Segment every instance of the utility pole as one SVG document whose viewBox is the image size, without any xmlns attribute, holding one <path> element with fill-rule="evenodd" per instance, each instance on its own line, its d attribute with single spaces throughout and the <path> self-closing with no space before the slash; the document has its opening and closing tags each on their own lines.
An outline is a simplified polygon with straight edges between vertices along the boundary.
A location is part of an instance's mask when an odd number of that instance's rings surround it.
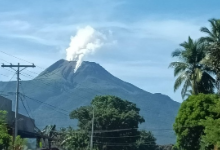
<svg viewBox="0 0 220 150">
<path fill-rule="evenodd" d="M 14 141 L 17 136 L 18 130 L 18 122 L 17 124 L 18 118 L 18 113 L 19 97 L 19 88 L 20 82 L 19 84 L 20 79 L 19 76 L 21 71 L 29 67 L 33 67 L 31 68 L 37 67 L 33 64 L 34 65 L 20 65 L 18 62 L 18 65 L 14 65 L 10 64 L 11 65 L 5 65 L 3 64 L 0 66 L 4 68 L 5 67 L 11 68 L 16 71 L 17 77 L 17 83 L 16 92 L 16 96 L 15 111 L 15 123 L 14 132 L 14 136 L 13 139 L 14 137 Z M 17 70 L 16 70 L 12 68 L 17 68 Z M 24 68 L 22 69 L 20 71 L 20 68 Z"/>
<path fill-rule="evenodd" d="M 93 108 L 93 112 L 92 123 L 92 128 L 91 137 L 90 146 L 90 150 L 94 149 L 93 148 L 93 141 L 94 127 L 94 107 L 91 108 Z"/>
</svg>

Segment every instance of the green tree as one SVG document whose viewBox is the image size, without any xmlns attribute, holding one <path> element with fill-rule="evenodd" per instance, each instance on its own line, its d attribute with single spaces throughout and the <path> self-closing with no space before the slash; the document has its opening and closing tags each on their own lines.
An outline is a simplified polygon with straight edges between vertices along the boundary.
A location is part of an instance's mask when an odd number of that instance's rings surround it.
<svg viewBox="0 0 220 150">
<path fill-rule="evenodd" d="M 5 121 L 7 112 L 5 111 L 1 111 L 0 109 L 0 149 L 8 149 L 9 146 L 11 141 L 11 137 L 8 133 L 8 129 L 7 128 L 6 123 Z"/>
<path fill-rule="evenodd" d="M 180 108 L 173 127 L 177 136 L 177 140 L 176 145 L 177 148 L 181 148 L 184 150 L 199 150 L 203 141 L 202 139 L 201 141 L 203 134 L 204 136 L 204 130 L 205 128 L 201 121 L 205 120 L 207 117 L 216 118 L 218 114 L 210 110 L 216 105 L 220 98 L 216 95 L 208 94 L 200 94 L 198 95 L 194 95 L 190 96 L 187 100 L 183 102 Z M 209 144 L 205 146 L 208 148 Z"/>
<path fill-rule="evenodd" d="M 139 135 L 138 126 L 141 122 L 142 124 L 145 120 L 139 114 L 140 109 L 136 107 L 136 104 L 130 102 L 119 98 L 114 96 L 96 96 L 92 101 L 91 106 L 83 106 L 78 109 L 70 113 L 70 118 L 74 119 L 78 119 L 78 125 L 81 130 L 87 131 L 91 131 L 92 122 L 93 114 L 93 108 L 94 110 L 94 131 L 95 129 L 94 136 L 94 144 L 97 148 L 102 149 L 114 150 L 118 149 L 129 150 L 133 150 L 136 146 L 135 144 L 139 137 L 136 135 Z"/>
<path fill-rule="evenodd" d="M 79 130 L 75 130 L 70 127 L 66 128 L 61 129 L 61 133 L 59 138 L 60 144 L 60 146 L 66 150 L 70 150 L 74 149 L 81 150 L 87 150 L 89 144 L 87 143 L 89 143 L 88 132 L 81 131 Z"/>
<path fill-rule="evenodd" d="M 156 150 L 158 148 L 156 144 L 156 139 L 151 132 L 147 132 L 143 130 L 144 131 L 140 131 L 140 137 L 136 142 L 136 144 L 137 150 Z"/>
<path fill-rule="evenodd" d="M 218 19 L 213 19 L 209 20 L 211 27 L 209 30 L 207 27 L 203 27 L 202 26 L 201 31 L 207 34 L 207 36 L 205 37 L 200 38 L 200 41 L 206 44 L 206 46 L 207 52 L 206 50 L 207 55 L 205 61 L 204 59 L 205 64 L 209 66 L 209 68 L 210 68 L 215 72 L 216 76 L 216 86 L 218 90 L 219 93 L 220 91 L 220 60 L 219 62 L 220 58 L 220 20 Z"/>
<path fill-rule="evenodd" d="M 208 117 L 202 121 L 202 126 L 203 124 L 205 128 L 204 133 L 205 133 L 202 138 L 204 144 L 205 143 L 207 145 L 216 145 L 214 146 L 220 148 L 220 127 L 219 129 L 220 123 L 220 109 L 219 111 L 220 106 L 220 102 L 219 101 L 216 105 L 210 108 L 210 111 L 217 114 L 217 116 L 215 117 Z"/>
<path fill-rule="evenodd" d="M 171 144 L 169 145 L 161 145 L 157 147 L 159 147 L 158 150 L 176 150 L 174 146 Z"/>
<path fill-rule="evenodd" d="M 12 150 L 23 150 L 25 147 L 27 143 L 27 140 L 22 138 L 19 136 L 17 136 L 14 142 L 14 144 L 11 143 L 11 147 L 10 145 L 11 149 Z"/>
<path fill-rule="evenodd" d="M 214 85 L 215 80 L 212 77 L 209 73 L 207 67 L 204 66 L 201 62 L 205 56 L 205 49 L 204 44 L 201 43 L 197 41 L 194 41 L 189 37 L 187 42 L 182 43 L 179 45 L 183 48 L 175 50 L 172 54 L 172 57 L 174 57 L 178 59 L 178 61 L 173 62 L 168 66 L 174 68 L 174 74 L 175 78 L 177 75 L 177 78 L 174 85 L 174 91 L 176 91 L 183 83 L 183 87 L 181 92 L 182 98 L 186 97 L 187 95 L 203 93 L 213 93 Z"/>
</svg>

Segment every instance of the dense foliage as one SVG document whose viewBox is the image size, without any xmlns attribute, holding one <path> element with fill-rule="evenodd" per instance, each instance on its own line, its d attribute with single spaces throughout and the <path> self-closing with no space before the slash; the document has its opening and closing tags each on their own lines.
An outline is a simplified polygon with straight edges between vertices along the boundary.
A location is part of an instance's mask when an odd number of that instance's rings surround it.
<svg viewBox="0 0 220 150">
<path fill-rule="evenodd" d="M 0 149 L 8 149 L 8 148 L 10 145 L 11 140 L 11 136 L 8 134 L 8 130 L 5 122 L 7 112 L 5 111 L 1 111 L 0 109 Z"/>
<path fill-rule="evenodd" d="M 136 142 L 136 149 L 139 150 L 156 150 L 158 148 L 156 144 L 156 140 L 152 134 L 151 132 L 147 132 L 143 130 L 144 131 L 140 131 L 140 136 L 138 140 Z"/>
<path fill-rule="evenodd" d="M 27 143 L 25 139 L 23 139 L 19 136 L 16 137 L 14 142 L 12 142 L 13 140 L 12 135 L 11 137 L 8 133 L 8 128 L 6 122 L 6 118 L 7 112 L 5 111 L 1 111 L 0 109 L 0 150 L 23 150 L 26 146 Z"/>
<path fill-rule="evenodd" d="M 174 146 L 170 144 L 171 145 L 162 145 L 158 146 L 158 150 L 176 150 L 172 147 Z"/>
<path fill-rule="evenodd" d="M 191 96 L 185 101 L 182 104 L 180 108 L 174 124 L 174 129 L 176 133 L 177 137 L 177 141 L 176 145 L 178 148 L 182 148 L 184 150 L 189 150 L 187 149 L 194 150 L 199 150 L 203 141 L 201 137 L 205 135 L 204 132 L 205 127 L 203 123 L 203 121 L 207 119 L 207 117 L 213 118 L 217 118 L 218 117 L 217 113 L 212 111 L 213 107 L 216 107 L 216 105 L 220 99 L 217 95 L 215 95 L 209 94 L 211 95 L 203 94 L 198 94 L 200 95 L 195 95 Z M 209 145 L 208 143 L 207 148 Z"/>
<path fill-rule="evenodd" d="M 27 140 L 25 139 L 23 139 L 19 136 L 18 135 L 15 139 L 14 144 L 11 144 L 10 149 L 13 150 L 24 150 L 25 146 L 26 148 Z"/>
<path fill-rule="evenodd" d="M 93 144 L 95 149 L 102 150 L 108 149 L 109 150 L 115 150 L 119 149 L 128 150 L 138 150 L 147 149 L 152 150 L 156 149 L 156 140 L 150 132 L 142 131 L 138 131 L 138 125 L 146 121 L 139 114 L 140 109 L 136 107 L 136 104 L 130 102 L 119 98 L 114 96 L 96 96 L 92 101 L 91 106 L 83 106 L 74 111 L 69 115 L 73 119 L 78 119 L 79 130 L 72 132 L 72 135 L 67 136 L 66 140 L 64 140 L 65 146 L 74 147 L 81 144 L 81 148 L 87 149 L 90 139 L 92 126 L 93 114 L 94 112 L 94 125 Z M 76 144 L 75 141 L 80 141 L 80 143 Z"/>
<path fill-rule="evenodd" d="M 216 105 L 212 107 L 211 108 L 210 110 L 211 112 L 216 114 L 216 117 L 211 116 L 210 118 L 210 116 L 206 118 L 206 119 L 202 121 L 202 124 L 205 128 L 204 133 L 205 133 L 202 137 L 203 142 L 209 145 L 214 145 L 218 147 L 220 147 L 220 127 L 219 129 L 220 123 L 220 109 L 219 111 L 220 105 L 220 101 L 218 101 Z"/>
<path fill-rule="evenodd" d="M 89 145 L 89 141 L 88 134 L 89 136 L 88 132 L 86 132 L 79 130 L 74 130 L 73 128 L 69 127 L 67 128 L 62 128 L 61 131 L 60 138 L 59 136 L 60 142 L 59 144 L 63 149 L 68 150 L 76 149 L 81 150 L 87 150 Z"/>
</svg>

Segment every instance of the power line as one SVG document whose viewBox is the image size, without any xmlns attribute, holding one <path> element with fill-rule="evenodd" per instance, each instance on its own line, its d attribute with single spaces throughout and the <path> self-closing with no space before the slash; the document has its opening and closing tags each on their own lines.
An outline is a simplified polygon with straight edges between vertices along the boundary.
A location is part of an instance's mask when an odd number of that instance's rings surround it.
<svg viewBox="0 0 220 150">
<path fill-rule="evenodd" d="M 5 53 L 7 52 L 0 51 L 1 52 L 7 55 L 15 58 L 21 60 L 32 64 L 32 63 L 28 61 L 15 56 L 11 54 Z M 49 74 L 45 74 L 43 75 L 47 77 L 45 78 L 49 78 L 49 76 L 52 76 Z M 55 72 L 51 75 L 59 75 L 57 74 L 59 71 L 58 69 L 57 72 Z M 36 67 L 43 69 L 45 69 L 45 68 L 40 67 L 36 65 Z M 99 92 L 99 91 L 96 91 L 96 92 L 100 93 L 101 95 L 104 94 Z M 93 88 L 93 91 L 95 91 L 95 90 Z M 74 92 L 69 93 L 71 94 Z M 37 72 L 36 74 L 38 74 Z M 46 71 L 47 70 L 45 70 L 45 71 Z M 30 75 L 29 74 L 29 76 L 30 76 Z M 42 75 L 42 77 L 43 77 L 43 76 Z M 90 89 L 91 89 L 91 88 L 90 87 Z M 67 92 L 67 91 L 66 90 L 66 92 Z M 82 97 L 81 96 L 81 98 L 82 98 Z"/>
<path fill-rule="evenodd" d="M 20 96 L 20 99 L 24 108 L 25 109 L 27 114 L 35 128 L 37 128 L 39 131 L 40 129 L 38 129 L 32 119 L 29 114 L 27 109 L 24 104 L 23 100 Z"/>
<path fill-rule="evenodd" d="M 5 54 L 6 55 L 10 56 L 23 61 L 28 63 L 33 64 L 33 63 L 23 59 L 17 57 L 13 55 L 7 53 L 0 50 L 0 52 Z"/>
<path fill-rule="evenodd" d="M 2 51 L 0 51 L 1 52 L 7 55 L 15 58 L 26 62 L 30 63 L 32 63 L 28 61 L 15 56 Z M 48 77 L 55 74 L 58 75 L 56 74 L 60 71 L 58 70 L 56 70 L 58 71 L 51 74 L 46 74 L 47 71 L 45 69 L 45 75 L 43 75 L 47 77 L 45 78 L 50 78 Z M 66 92 L 71 94 L 74 92 L 70 92 L 65 89 L 62 89 Z M 37 66 L 39 68 L 44 69 L 46 68 L 44 68 Z M 35 72 L 34 72 L 30 72 L 32 73 L 39 74 Z M 95 91 L 102 94 L 104 94 L 98 91 Z M 48 86 L 51 84 L 44 84 Z M 78 97 L 85 98 L 85 97 L 78 96 Z M 27 75 L 31 77 L 33 77 L 27 74 L 25 75 Z M 89 88 L 94 91 L 96 90 Z M 91 91 L 86 91 L 89 92 Z"/>
<path fill-rule="evenodd" d="M 114 143 L 107 143 L 95 142 L 94 145 L 98 145 L 111 146 L 115 147 L 120 146 L 124 147 L 128 146 L 131 147 L 137 145 L 136 143 L 118 143 L 120 144 Z M 151 146 L 156 145 L 156 142 L 155 145 L 152 141 L 151 143 L 142 143 L 142 145 Z"/>
<path fill-rule="evenodd" d="M 21 88 L 21 92 L 24 93 L 23 87 L 22 83 L 20 86 Z M 31 110 L 27 102 L 27 101 L 26 99 L 26 103 L 29 110 L 31 113 Z M 33 118 L 35 117 L 30 117 Z"/>
<path fill-rule="evenodd" d="M 97 133 L 95 134 L 100 133 L 108 133 L 119 132 L 124 131 L 137 130 L 141 128 L 126 128 L 128 129 L 125 128 L 123 129 L 119 129 L 105 130 L 94 130 L 94 133 Z M 73 131 L 72 132 L 77 133 L 90 133 L 91 131 L 82 130 L 80 131 Z M 170 130 L 174 130 L 172 129 L 164 129 L 160 128 L 162 129 L 154 129 L 156 130 L 163 131 Z M 72 133 L 70 132 L 72 131 L 69 132 L 70 131 L 66 131 L 66 133 Z M 150 131 L 152 130 L 150 129 L 144 129 Z M 61 132 L 55 131 L 55 132 L 59 133 L 63 133 Z M 105 137 L 108 138 L 115 138 L 113 137 Z M 95 136 L 98 137 L 102 137 L 100 136 Z M 130 136 L 133 137 L 135 136 Z M 124 137 L 126 137 L 125 135 Z M 129 137 L 128 135 L 127 137 Z"/>
<path fill-rule="evenodd" d="M 7 85 L 5 85 L 3 90 L 6 89 L 7 86 L 11 81 L 14 77 L 16 73 L 14 73 L 10 79 L 6 84 Z M 5 91 L 0 91 L 0 92 L 4 92 Z"/>
<path fill-rule="evenodd" d="M 141 128 L 129 128 L 125 129 L 120 129 L 106 130 L 97 130 L 93 132 L 95 133 L 99 133 L 114 132 L 126 131 L 130 130 L 139 129 Z M 49 106 L 55 109 L 58 109 L 69 113 L 69 112 L 63 109 L 58 108 L 52 105 L 41 101 L 33 98 L 28 97 L 27 95 L 21 94 L 22 95 L 30 99 L 41 103 L 42 104 L 48 105 Z M 146 130 L 153 131 L 168 131 L 172 130 L 173 132 L 173 129 L 169 128 L 171 129 L 154 129 L 156 128 L 152 129 L 151 130 L 150 128 Z M 83 133 L 88 132 L 86 131 L 82 131 L 84 132 L 80 132 Z M 180 126 L 183 127 L 185 126 Z M 194 126 L 189 126 L 192 127 Z M 67 115 L 66 113 L 65 115 Z"/>
<path fill-rule="evenodd" d="M 122 136 L 116 137 L 112 137 L 98 136 L 94 136 L 92 137 L 98 138 L 111 139 L 125 138 L 131 138 L 140 137 L 142 135 L 137 135 L 135 136 Z"/>
<path fill-rule="evenodd" d="M 35 72 L 34 72 L 27 69 L 25 70 L 27 71 L 34 74 L 40 74 Z M 1 58 L 0 59 L 0 60 L 4 60 L 3 61 L 10 64 L 11 63 Z"/>
<path fill-rule="evenodd" d="M 7 63 L 11 63 L 1 58 L 0 59 L 1 60 L 2 60 Z"/>
<path fill-rule="evenodd" d="M 27 98 L 33 101 L 37 102 L 41 104 L 43 104 L 52 108 L 54 108 L 52 109 L 59 113 L 61 113 L 67 116 L 69 116 L 69 114 L 63 113 L 63 111 L 69 113 L 67 110 L 62 109 L 50 104 L 46 103 L 34 98 L 32 98 L 24 94 L 20 93 L 21 96 L 22 94 L 22 96 Z M 16 94 L 16 92 L 9 92 L 12 94 Z M 4 92 L 5 91 L 0 91 L 0 92 Z"/>
<path fill-rule="evenodd" d="M 75 91 L 71 92 L 65 89 L 61 89 L 67 93 L 69 93 L 69 94 L 68 98 L 69 97 L 73 96 L 71 94 L 75 93 L 73 92 Z M 52 85 L 50 83 L 40 82 L 38 82 L 47 86 L 48 86 Z M 78 97 L 82 99 L 87 99 L 87 98 L 83 96 L 75 95 L 75 97 Z M 39 79 L 40 81 L 44 81 L 45 80 Z M 55 92 L 51 90 L 49 90 L 52 92 Z M 37 86 L 40 86 L 38 83 Z M 33 81 L 35 81 L 34 79 Z M 48 90 L 48 89 L 47 88 L 47 90 Z"/>
<path fill-rule="evenodd" d="M 11 65 L 6 65 L 2 64 L 1 67 L 11 68 L 12 69 L 16 71 L 17 77 L 17 81 L 16 92 L 16 96 L 15 111 L 15 124 L 14 137 L 14 141 L 17 136 L 18 132 L 18 124 L 17 126 L 18 120 L 17 120 L 18 118 L 18 110 L 19 106 L 18 108 L 19 102 L 19 89 L 20 83 L 19 85 L 20 77 L 19 79 L 20 73 L 20 72 L 26 68 L 31 67 L 33 67 L 34 69 L 35 65 L 34 64 L 30 65 L 21 65 L 18 63 L 17 65 L 9 64 Z M 17 70 L 16 70 L 12 68 L 17 68 Z M 24 69 L 21 69 L 22 68 Z"/>
<path fill-rule="evenodd" d="M 2 76 L 9 77 L 7 75 L 1 74 L 0 75 Z"/>
<path fill-rule="evenodd" d="M 69 113 L 69 112 L 65 110 L 54 106 L 50 104 L 46 103 L 34 98 L 32 98 L 26 95 L 22 94 L 20 95 L 23 95 L 25 97 L 29 98 L 28 99 L 36 101 L 42 104 L 44 104 L 51 107 L 52 108 L 56 111 L 68 116 L 70 115 L 67 114 L 62 112 L 66 112 Z M 61 110 L 59 111 L 56 110 Z"/>
</svg>

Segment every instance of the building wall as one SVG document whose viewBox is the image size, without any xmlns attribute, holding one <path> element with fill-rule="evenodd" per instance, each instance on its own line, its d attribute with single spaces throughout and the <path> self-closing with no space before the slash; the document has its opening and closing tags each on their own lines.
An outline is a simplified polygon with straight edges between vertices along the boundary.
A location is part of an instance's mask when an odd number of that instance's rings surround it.
<svg viewBox="0 0 220 150">
<path fill-rule="evenodd" d="M 13 111 L 12 110 L 12 101 L 4 97 L 0 96 L 0 110 L 5 110 L 7 111 L 7 115 L 6 120 L 9 125 L 9 126 L 13 127 L 14 125 L 15 112 Z M 34 124 L 35 124 L 34 120 L 30 118 L 20 114 L 18 114 L 18 130 L 30 132 L 33 132 L 34 134 L 34 128 L 35 128 Z"/>
<path fill-rule="evenodd" d="M 0 96 L 0 110 L 6 110 L 8 112 L 12 111 L 12 101 L 7 99 L 7 98 Z"/>
</svg>

